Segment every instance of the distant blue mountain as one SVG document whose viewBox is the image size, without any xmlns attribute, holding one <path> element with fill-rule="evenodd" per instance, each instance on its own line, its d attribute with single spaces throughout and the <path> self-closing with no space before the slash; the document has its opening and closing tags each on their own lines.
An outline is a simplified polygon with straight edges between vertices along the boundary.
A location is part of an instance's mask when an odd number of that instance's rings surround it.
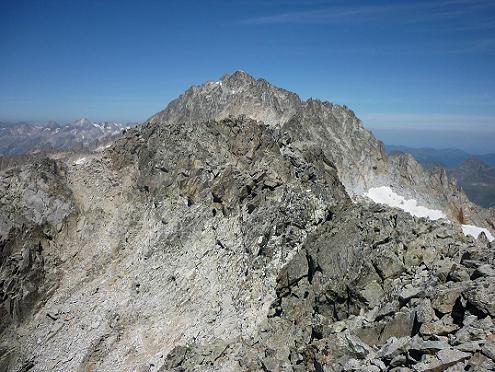
<svg viewBox="0 0 495 372">
<path fill-rule="evenodd" d="M 476 157 L 484 163 L 491 166 L 495 166 L 495 154 L 483 154 L 481 155 L 476 155 Z"/>
<path fill-rule="evenodd" d="M 385 145 L 386 151 L 390 154 L 399 152 L 411 154 L 415 159 L 425 167 L 430 168 L 436 166 L 447 168 L 449 176 L 455 178 L 460 186 L 464 189 L 470 200 L 483 207 L 488 208 L 495 207 L 495 154 L 473 155 L 461 150 L 455 149 L 412 148 L 411 147 L 396 145 Z"/>
<path fill-rule="evenodd" d="M 430 168 L 434 166 L 442 166 L 446 168 L 450 168 L 457 167 L 471 157 L 473 155 L 467 152 L 457 149 L 448 148 L 446 149 L 422 148 L 412 148 L 407 146 L 397 145 L 385 145 L 385 149 L 387 153 L 400 152 L 409 153 L 419 162 L 424 166 Z M 477 159 L 490 166 L 495 166 L 495 153 L 490 154 L 475 155 Z"/>
</svg>

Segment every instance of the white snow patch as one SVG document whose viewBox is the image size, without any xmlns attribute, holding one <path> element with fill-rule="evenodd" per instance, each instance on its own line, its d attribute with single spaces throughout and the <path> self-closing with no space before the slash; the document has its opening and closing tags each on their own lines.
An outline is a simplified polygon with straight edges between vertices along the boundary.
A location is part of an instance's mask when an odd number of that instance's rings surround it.
<svg viewBox="0 0 495 372">
<path fill-rule="evenodd" d="M 209 81 L 205 84 L 211 89 L 213 89 L 217 87 L 222 85 L 223 84 L 219 81 Z"/>
<path fill-rule="evenodd" d="M 366 196 L 375 202 L 404 210 L 414 216 L 428 218 L 432 220 L 436 220 L 447 217 L 442 211 L 433 209 L 426 208 L 426 207 L 417 205 L 417 201 L 414 199 L 407 199 L 397 194 L 389 187 L 385 186 L 370 188 L 369 191 L 364 195 Z"/>
<path fill-rule="evenodd" d="M 493 241 L 494 239 L 493 235 L 486 228 L 482 228 L 472 225 L 461 225 L 464 234 L 473 236 L 474 238 L 478 238 L 482 231 L 483 232 L 484 232 L 487 237 L 489 241 Z"/>
<path fill-rule="evenodd" d="M 83 157 L 81 158 L 80 158 L 74 161 L 75 166 L 76 165 L 80 165 L 83 164 L 88 160 L 84 157 Z"/>
<path fill-rule="evenodd" d="M 415 216 L 428 218 L 432 220 L 436 220 L 447 217 L 442 211 L 428 208 L 422 206 L 418 206 L 416 199 L 407 199 L 397 194 L 389 187 L 385 186 L 371 188 L 364 195 L 377 203 L 388 205 L 388 206 L 398 208 Z M 470 235 L 476 238 L 483 232 L 485 233 L 489 241 L 493 241 L 494 237 L 487 229 L 471 225 L 461 225 L 464 235 Z"/>
<path fill-rule="evenodd" d="M 97 152 L 99 152 L 103 151 L 108 148 L 111 147 L 112 143 L 109 144 L 100 146 L 94 150 Z"/>
</svg>

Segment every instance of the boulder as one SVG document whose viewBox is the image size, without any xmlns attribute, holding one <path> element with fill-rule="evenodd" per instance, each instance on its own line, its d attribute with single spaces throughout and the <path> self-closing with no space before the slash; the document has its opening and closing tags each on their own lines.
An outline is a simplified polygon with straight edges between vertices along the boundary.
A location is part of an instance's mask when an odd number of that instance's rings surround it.
<svg viewBox="0 0 495 372">
<path fill-rule="evenodd" d="M 468 302 L 480 312 L 486 315 L 495 316 L 495 278 L 489 277 L 483 277 L 474 281 L 475 286 L 465 291 L 464 294 Z"/>
</svg>

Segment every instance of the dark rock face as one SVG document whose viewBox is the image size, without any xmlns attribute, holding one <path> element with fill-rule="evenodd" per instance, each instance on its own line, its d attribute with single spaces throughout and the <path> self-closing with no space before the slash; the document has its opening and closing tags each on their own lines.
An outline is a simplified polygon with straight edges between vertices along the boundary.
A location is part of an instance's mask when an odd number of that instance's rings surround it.
<svg viewBox="0 0 495 372">
<path fill-rule="evenodd" d="M 495 293 L 492 243 L 464 236 L 457 225 L 443 221 L 427 221 L 381 205 L 352 200 L 340 178 L 339 153 L 363 144 L 343 136 L 334 153 L 325 138 L 331 138 L 333 119 L 346 134 L 365 130 L 353 127 L 354 119 L 336 120 L 339 115 L 350 115 L 346 109 L 315 101 L 301 103 L 302 111 L 279 123 L 269 120 L 285 113 L 298 99 L 289 93 L 276 91 L 267 101 L 278 110 L 255 111 L 266 116 L 267 123 L 240 115 L 200 121 L 188 121 L 192 105 L 215 106 L 224 96 L 194 100 L 183 106 L 176 101 L 166 110 L 167 114 L 127 133 L 111 149 L 80 164 L 68 166 L 52 161 L 2 173 L 1 225 L 2 229 L 2 306 L 10 314 L 12 299 L 27 298 L 19 303 L 22 317 L 9 316 L 0 331 L 0 368 L 6 370 L 60 371 L 71 370 L 223 371 L 242 370 L 333 371 L 350 370 L 374 371 L 443 370 L 451 368 L 494 368 L 493 323 Z M 255 90 L 264 83 L 241 74 L 221 81 L 231 89 Z M 264 101 L 255 93 L 245 109 Z M 165 118 L 172 114 L 183 119 L 174 123 Z M 362 163 L 377 161 L 369 156 Z"/>
<path fill-rule="evenodd" d="M 56 275 L 47 272 L 47 260 L 51 259 L 45 255 L 50 254 L 52 238 L 61 230 L 63 224 L 70 215 L 76 213 L 77 209 L 72 198 L 72 193 L 66 184 L 65 165 L 47 159 L 27 167 L 19 172 L 13 170 L 3 174 L 0 180 L 0 192 L 1 196 L 0 211 L 0 282 L 1 304 L 0 329 L 3 330 L 10 322 L 18 323 L 24 320 L 38 301 L 43 298 L 48 289 L 57 285 Z"/>
</svg>

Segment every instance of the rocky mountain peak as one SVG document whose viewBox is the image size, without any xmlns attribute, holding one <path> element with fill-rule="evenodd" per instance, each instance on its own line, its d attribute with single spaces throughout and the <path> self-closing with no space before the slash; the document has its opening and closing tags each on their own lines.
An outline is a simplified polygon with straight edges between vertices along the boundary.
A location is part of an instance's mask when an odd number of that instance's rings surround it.
<svg viewBox="0 0 495 372">
<path fill-rule="evenodd" d="M 236 85 L 240 85 L 238 86 L 244 85 L 253 84 L 257 81 L 255 78 L 244 71 L 240 70 L 239 70 L 234 71 L 234 72 L 223 75 L 220 80 L 222 83 Z"/>
<path fill-rule="evenodd" d="M 81 118 L 74 121 L 74 125 L 87 125 L 91 124 L 91 122 L 88 118 L 84 117 Z"/>
<path fill-rule="evenodd" d="M 76 120 L 72 123 L 73 126 L 82 127 L 88 126 L 92 124 L 92 123 L 88 118 L 84 117 L 81 118 Z"/>
<path fill-rule="evenodd" d="M 296 94 L 274 86 L 262 79 L 256 79 L 241 70 L 225 75 L 217 82 L 208 82 L 202 85 L 192 87 L 171 103 L 162 111 L 150 118 L 148 122 L 156 124 L 171 124 L 181 122 L 199 122 L 210 119 L 223 119 L 229 116 L 237 116 L 244 115 L 256 120 L 260 120 L 271 126 L 279 126 L 297 113 L 301 105 L 301 101 Z"/>
<path fill-rule="evenodd" d="M 363 192 L 367 186 L 369 175 L 363 173 L 364 166 L 374 172 L 384 169 L 383 161 L 384 157 L 382 144 L 367 131 L 353 112 L 346 107 L 313 99 L 303 102 L 297 94 L 275 86 L 263 79 L 256 79 L 241 70 L 223 76 L 219 82 L 209 82 L 189 89 L 160 112 L 147 121 L 152 125 L 173 125 L 177 123 L 196 123 L 209 119 L 221 120 L 230 116 L 244 116 L 261 121 L 272 127 L 297 132 L 301 141 L 306 141 L 305 136 L 314 137 L 313 133 L 318 132 L 319 145 L 339 169 L 343 163 L 357 165 L 349 168 L 349 172 L 340 169 L 342 181 L 351 194 Z"/>
</svg>

